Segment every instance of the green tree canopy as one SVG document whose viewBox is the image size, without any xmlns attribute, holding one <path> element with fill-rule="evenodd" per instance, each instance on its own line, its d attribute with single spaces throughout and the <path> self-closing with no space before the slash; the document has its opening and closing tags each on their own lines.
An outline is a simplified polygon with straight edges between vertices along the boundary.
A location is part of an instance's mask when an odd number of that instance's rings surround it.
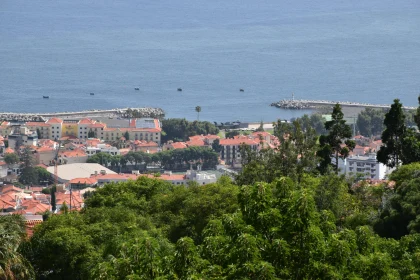
<svg viewBox="0 0 420 280">
<path fill-rule="evenodd" d="M 383 144 L 380 149 L 377 153 L 377 160 L 382 163 L 390 167 L 397 167 L 400 165 L 403 158 L 403 140 L 407 133 L 407 129 L 405 123 L 405 115 L 403 111 L 402 105 L 399 100 L 400 99 L 395 99 L 390 109 L 385 116 L 384 124 L 386 128 L 382 134 L 382 140 Z"/>
<path fill-rule="evenodd" d="M 219 133 L 219 129 L 212 123 L 205 121 L 196 121 L 190 122 L 185 119 L 164 119 L 162 122 L 162 128 L 164 132 L 162 135 L 162 142 L 166 142 L 170 140 L 175 141 L 188 141 L 190 136 L 198 135 L 217 134 Z"/>
<path fill-rule="evenodd" d="M 4 160 L 8 165 L 12 165 L 18 163 L 19 163 L 20 160 L 18 155 L 15 153 L 6 153 L 4 156 Z"/>
<path fill-rule="evenodd" d="M 333 109 L 332 116 L 332 120 L 325 122 L 325 129 L 329 132 L 328 135 L 321 135 L 319 140 L 320 144 L 320 148 L 317 154 L 321 158 L 320 167 L 320 171 L 324 174 L 327 170 L 329 165 L 331 165 L 331 155 L 334 155 L 335 162 L 333 164 L 335 172 L 338 174 L 339 159 L 344 159 L 348 157 L 350 152 L 355 148 L 355 142 L 349 139 L 352 137 L 352 132 L 350 126 L 346 124 L 340 105 L 336 104 Z"/>
</svg>

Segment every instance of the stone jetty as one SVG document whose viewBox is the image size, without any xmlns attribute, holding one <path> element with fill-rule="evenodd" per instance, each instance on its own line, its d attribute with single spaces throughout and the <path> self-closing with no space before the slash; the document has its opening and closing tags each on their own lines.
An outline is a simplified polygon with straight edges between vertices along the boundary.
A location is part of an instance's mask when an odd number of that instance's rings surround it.
<svg viewBox="0 0 420 280">
<path fill-rule="evenodd" d="M 165 114 L 164 110 L 160 108 L 154 108 L 146 107 L 144 108 L 127 108 L 104 110 L 89 110 L 74 112 L 66 112 L 44 113 L 0 113 L 0 120 L 4 121 L 27 122 L 32 122 L 45 121 L 50 118 L 55 117 L 67 119 L 91 118 L 98 117 L 111 117 L 109 118 L 117 117 L 126 118 L 130 117 L 143 118 L 163 118 Z"/>
<path fill-rule="evenodd" d="M 285 99 L 275 102 L 270 105 L 278 108 L 289 109 L 316 109 L 328 107 L 331 107 L 338 103 L 343 107 L 371 108 L 382 108 L 389 109 L 390 105 L 373 104 L 365 103 L 361 103 L 345 101 L 338 101 L 316 100 L 307 100 L 299 99 L 301 100 L 293 99 Z M 409 107 L 405 106 L 404 109 L 409 110 L 415 110 L 417 107 Z"/>
</svg>

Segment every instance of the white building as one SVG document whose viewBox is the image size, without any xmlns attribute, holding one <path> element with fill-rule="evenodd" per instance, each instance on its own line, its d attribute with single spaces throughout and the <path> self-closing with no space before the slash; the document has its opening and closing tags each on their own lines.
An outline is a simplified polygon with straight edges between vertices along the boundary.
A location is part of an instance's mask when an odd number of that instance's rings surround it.
<svg viewBox="0 0 420 280">
<path fill-rule="evenodd" d="M 120 155 L 120 150 L 116 147 L 112 146 L 108 144 L 100 143 L 101 144 L 97 144 L 97 146 L 90 146 L 86 148 L 86 154 L 90 157 L 96 154 L 101 152 L 109 154 L 113 156 L 116 155 Z"/>
<path fill-rule="evenodd" d="M 0 178 L 6 177 L 8 174 L 8 167 L 6 163 L 4 162 L 0 162 Z"/>
<path fill-rule="evenodd" d="M 339 169 L 341 174 L 345 174 L 351 176 L 358 175 L 365 179 L 383 180 L 387 175 L 391 173 L 394 169 L 390 168 L 383 164 L 378 162 L 376 158 L 376 153 L 372 153 L 365 156 L 361 156 L 357 155 L 351 156 L 344 160 L 339 159 Z"/>
<path fill-rule="evenodd" d="M 196 182 L 200 185 L 210 184 L 211 183 L 215 183 L 217 180 L 217 178 L 215 174 L 211 174 L 206 172 L 201 171 L 189 170 L 186 173 L 186 177 L 187 181 L 192 181 Z"/>
</svg>

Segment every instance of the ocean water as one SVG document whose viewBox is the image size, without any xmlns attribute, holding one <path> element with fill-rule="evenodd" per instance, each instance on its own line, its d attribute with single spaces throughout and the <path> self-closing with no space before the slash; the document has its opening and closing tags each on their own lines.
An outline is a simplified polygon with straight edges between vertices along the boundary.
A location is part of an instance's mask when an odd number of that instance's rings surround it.
<svg viewBox="0 0 420 280">
<path fill-rule="evenodd" d="M 283 0 L 211 0 L 159 0 L 153 1 L 131 0 L 70 0 L 42 1 L 0 0 L 0 111 L 29 112 L 46 112 L 150 106 L 163 108 L 169 117 L 198 118 L 194 108 L 201 105 L 200 119 L 214 121 L 272 121 L 278 118 L 298 117 L 303 111 L 282 110 L 269 106 L 272 102 L 291 97 L 292 92 L 298 98 L 380 103 L 391 103 L 394 98 L 400 98 L 405 105 L 416 106 L 420 88 L 420 0 L 339 0 L 333 1 Z M 43 99 L 42 95 L 49 95 L 51 99 Z"/>
</svg>

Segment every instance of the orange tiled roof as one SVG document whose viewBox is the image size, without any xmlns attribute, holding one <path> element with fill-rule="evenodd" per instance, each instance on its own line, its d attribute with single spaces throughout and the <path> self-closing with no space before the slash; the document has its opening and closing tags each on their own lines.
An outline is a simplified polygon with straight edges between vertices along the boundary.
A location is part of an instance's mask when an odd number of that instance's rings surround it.
<svg viewBox="0 0 420 280">
<path fill-rule="evenodd" d="M 78 184 L 93 185 L 97 183 L 97 180 L 94 178 L 75 178 L 69 181 L 70 184 Z"/>
<path fill-rule="evenodd" d="M 221 139 L 220 141 L 220 145 L 224 146 L 233 145 L 239 145 L 243 144 L 250 145 L 258 145 L 258 142 L 253 139 L 245 138 L 236 138 L 234 139 Z"/>
<path fill-rule="evenodd" d="M 63 123 L 63 120 L 59 118 L 51 118 L 45 123 L 50 124 L 52 124 Z"/>
<path fill-rule="evenodd" d="M 84 150 L 79 149 L 77 150 L 71 150 L 65 151 L 60 153 L 60 156 L 69 158 L 72 157 L 80 157 L 87 156 L 87 155 Z"/>
<path fill-rule="evenodd" d="M 5 154 L 8 153 L 14 153 L 15 152 L 14 149 L 13 149 L 9 147 L 7 148 L 6 148 L 4 152 Z"/>
<path fill-rule="evenodd" d="M 71 200 L 72 209 L 81 209 L 84 201 L 80 193 L 80 192 L 73 191 L 72 193 Z M 68 207 L 70 204 L 70 193 L 66 193 L 58 192 L 56 194 L 56 203 L 59 204 L 63 204 L 65 201 Z"/>
<path fill-rule="evenodd" d="M 105 128 L 106 126 L 105 124 L 96 122 L 97 123 L 93 123 L 88 126 L 90 128 Z"/>
<path fill-rule="evenodd" d="M 36 147 L 35 150 L 40 153 L 41 151 L 41 153 L 44 152 L 48 152 L 55 151 L 55 149 L 51 147 L 45 146 L 41 146 L 43 147 Z"/>
<path fill-rule="evenodd" d="M 25 198 L 22 202 L 22 205 L 24 209 L 24 213 L 34 213 L 32 214 L 44 212 L 51 209 L 49 208 L 51 207 L 49 204 L 45 204 L 37 200 L 25 200 Z"/>
<path fill-rule="evenodd" d="M 44 122 L 26 122 L 26 126 L 42 127 L 50 127 L 50 125 L 48 123 Z"/>
<path fill-rule="evenodd" d="M 0 161 L 0 165 L 6 165 L 6 162 L 2 161 Z"/>
<path fill-rule="evenodd" d="M 1 194 L 0 197 L 0 209 L 8 208 L 13 207 L 15 207 L 15 203 L 14 203 L 9 200 L 4 199 Z"/>
<path fill-rule="evenodd" d="M 187 148 L 187 147 L 186 143 L 182 142 L 175 142 L 171 144 L 169 145 L 171 145 L 173 149 L 182 149 Z"/>
<path fill-rule="evenodd" d="M 205 142 L 203 140 L 199 139 L 193 139 L 195 140 L 188 141 L 185 143 L 189 146 L 205 146 Z"/>
<path fill-rule="evenodd" d="M 136 139 L 133 143 L 134 145 L 142 147 L 158 147 L 158 144 L 157 143 L 152 141 L 148 141 L 142 140 L 143 141 L 137 140 Z"/>
<path fill-rule="evenodd" d="M 90 139 L 86 140 L 86 146 L 95 147 L 100 143 L 101 143 L 101 140 L 94 138 L 96 139 Z"/>
<path fill-rule="evenodd" d="M 80 124 L 93 124 L 96 122 L 88 118 L 84 118 L 82 119 L 77 123 Z"/>
</svg>

